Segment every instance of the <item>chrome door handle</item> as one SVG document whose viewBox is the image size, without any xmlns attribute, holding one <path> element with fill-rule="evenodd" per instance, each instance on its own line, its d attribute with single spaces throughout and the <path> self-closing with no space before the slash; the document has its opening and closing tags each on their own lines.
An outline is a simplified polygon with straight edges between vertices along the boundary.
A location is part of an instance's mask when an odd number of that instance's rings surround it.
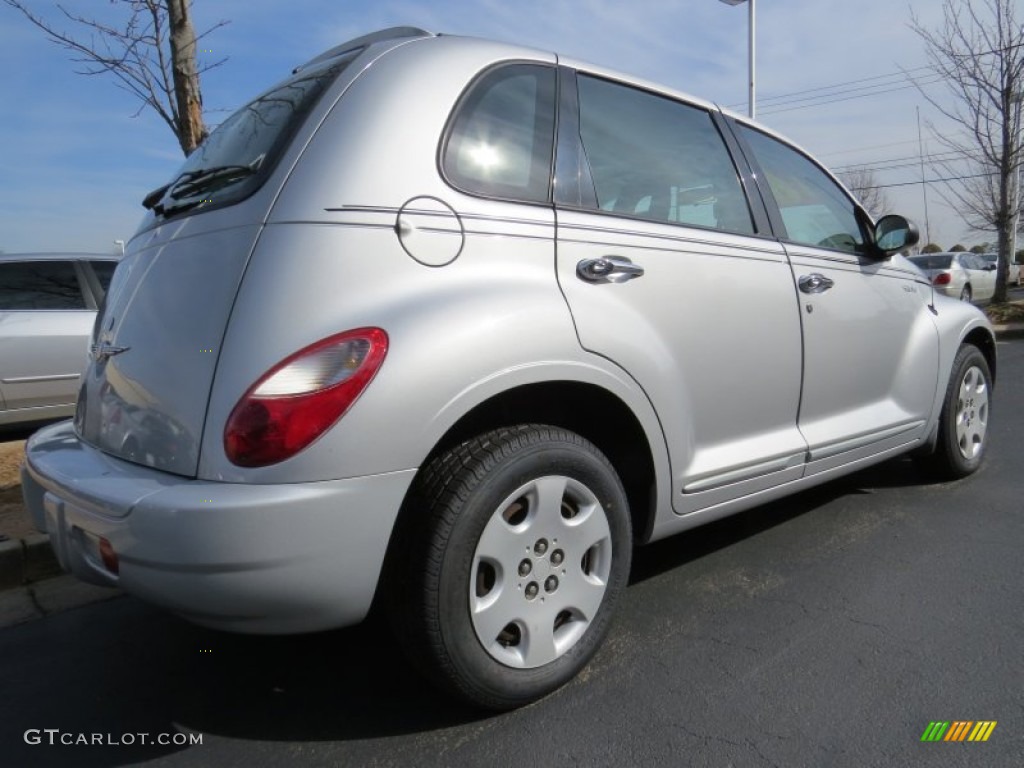
<svg viewBox="0 0 1024 768">
<path fill-rule="evenodd" d="M 834 286 L 834 281 L 819 273 L 813 273 L 808 275 L 804 275 L 799 278 L 798 283 L 799 289 L 803 292 L 811 294 L 815 294 L 822 293 L 830 289 Z"/>
<path fill-rule="evenodd" d="M 641 266 L 633 264 L 629 258 L 614 256 L 600 257 L 578 261 L 576 272 L 578 277 L 589 282 L 601 282 L 622 283 L 644 275 L 645 271 Z"/>
</svg>

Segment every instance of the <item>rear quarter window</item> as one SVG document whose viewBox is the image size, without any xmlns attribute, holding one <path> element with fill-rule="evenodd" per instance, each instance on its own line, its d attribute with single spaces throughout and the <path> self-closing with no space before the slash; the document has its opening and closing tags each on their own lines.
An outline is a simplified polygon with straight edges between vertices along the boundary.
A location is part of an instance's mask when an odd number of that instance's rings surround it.
<svg viewBox="0 0 1024 768">
<path fill-rule="evenodd" d="M 546 203 L 549 199 L 554 134 L 555 94 L 555 69 L 543 65 L 511 64 L 489 71 L 470 87 L 456 108 L 442 152 L 442 169 L 448 181 L 461 191 L 498 198 Z"/>
</svg>

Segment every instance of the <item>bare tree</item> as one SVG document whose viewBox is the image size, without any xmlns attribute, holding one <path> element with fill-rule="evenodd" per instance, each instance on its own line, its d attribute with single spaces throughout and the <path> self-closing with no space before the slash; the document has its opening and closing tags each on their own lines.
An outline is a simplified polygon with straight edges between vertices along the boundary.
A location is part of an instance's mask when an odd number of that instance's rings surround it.
<svg viewBox="0 0 1024 768">
<path fill-rule="evenodd" d="M 865 167 L 854 167 L 838 175 L 843 183 L 860 201 L 863 206 L 873 217 L 878 218 L 890 210 L 891 204 L 884 192 L 879 186 L 872 169 Z"/>
<path fill-rule="evenodd" d="M 947 182 L 951 201 L 964 212 L 974 227 L 997 232 L 999 262 L 994 302 L 1006 302 L 1007 271 L 1019 212 L 1018 172 L 1024 159 L 1021 144 L 1022 101 L 1024 97 L 1024 30 L 1018 18 L 1018 0 L 943 0 L 944 23 L 940 29 L 928 30 L 913 13 L 910 26 L 924 42 L 931 70 L 942 78 L 954 96 L 955 106 L 949 106 L 921 89 L 922 94 L 944 115 L 966 131 L 968 139 L 960 140 L 953 131 L 935 132 L 938 141 L 975 169 L 947 176 L 968 176 L 959 182 Z"/>
<path fill-rule="evenodd" d="M 155 111 L 174 133 L 184 154 L 188 155 L 205 139 L 207 132 L 203 118 L 200 75 L 227 60 L 222 59 L 202 68 L 198 66 L 197 41 L 228 22 L 222 20 L 200 35 L 196 34 L 190 18 L 191 0 L 111 0 L 112 4 L 120 5 L 126 16 L 121 24 L 114 25 L 71 13 L 60 4 L 55 5 L 67 22 L 83 31 L 85 36 L 77 36 L 62 30 L 36 12 L 29 10 L 23 0 L 2 0 L 8 5 L 18 10 L 53 42 L 72 53 L 72 61 L 82 67 L 76 72 L 88 75 L 111 74 L 118 85 L 142 101 L 136 116 L 148 107 Z"/>
</svg>

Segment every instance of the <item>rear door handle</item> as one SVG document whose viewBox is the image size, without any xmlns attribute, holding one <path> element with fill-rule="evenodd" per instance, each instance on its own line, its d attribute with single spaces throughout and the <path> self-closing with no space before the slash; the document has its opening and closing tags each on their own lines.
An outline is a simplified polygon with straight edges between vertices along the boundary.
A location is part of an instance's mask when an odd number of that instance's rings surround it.
<svg viewBox="0 0 1024 768">
<path fill-rule="evenodd" d="M 603 257 L 582 260 L 577 264 L 576 273 L 579 278 L 589 282 L 601 282 L 622 283 L 635 278 L 643 276 L 645 272 L 644 268 L 631 262 L 627 257 L 607 256 Z"/>
<path fill-rule="evenodd" d="M 799 288 L 802 292 L 810 294 L 818 294 L 831 289 L 834 285 L 834 281 L 819 273 L 811 273 L 813 274 L 804 275 L 799 278 L 798 283 Z"/>
</svg>

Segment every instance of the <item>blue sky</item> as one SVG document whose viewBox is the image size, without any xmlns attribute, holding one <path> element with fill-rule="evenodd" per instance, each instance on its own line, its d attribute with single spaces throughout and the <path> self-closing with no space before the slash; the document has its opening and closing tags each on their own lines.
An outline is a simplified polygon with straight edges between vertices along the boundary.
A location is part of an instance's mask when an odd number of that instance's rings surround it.
<svg viewBox="0 0 1024 768">
<path fill-rule="evenodd" d="M 231 22 L 203 40 L 207 62 L 227 56 L 226 64 L 203 75 L 203 94 L 209 122 L 213 124 L 317 53 L 365 32 L 392 25 L 415 25 L 434 31 L 494 38 L 552 50 L 652 80 L 746 112 L 747 7 L 730 7 L 715 0 L 439 0 L 427 3 L 399 0 L 194 0 L 193 15 L 198 31 L 224 20 Z M 9 252 L 59 250 L 112 251 L 115 239 L 129 240 L 141 218 L 143 194 L 167 180 L 183 159 L 170 129 L 152 112 L 136 114 L 139 104 L 108 77 L 77 75 L 67 52 L 50 43 L 13 9 L 0 5 L 0 105 L 0 250 Z M 918 155 L 916 109 L 939 130 L 952 130 L 921 94 L 911 88 L 847 100 L 833 100 L 902 83 L 886 75 L 925 64 L 922 44 L 909 28 L 910 6 L 891 0 L 759 0 L 757 7 L 757 59 L 759 120 L 804 146 L 832 168 Z M 971 232 L 932 186 L 928 197 L 931 238 L 948 248 L 958 241 L 970 245 L 993 237 Z M 925 219 L 921 185 L 886 188 L 891 208 L 916 220 L 924 233 Z M 102 0 L 64 0 L 69 11 L 112 21 L 119 8 Z M 770 98 L 873 77 L 840 90 L 806 93 L 818 100 L 771 108 Z M 920 181 L 920 169 L 910 162 L 903 168 L 875 173 L 880 184 Z M 942 12 L 936 0 L 916 0 L 914 9 L 928 26 L 938 26 Z M 51 0 L 28 0 L 35 12 L 58 20 Z M 925 151 L 941 152 L 925 126 Z M 943 99 L 942 86 L 932 85 L 928 92 Z M 833 103 L 819 104 L 831 91 Z"/>
</svg>

